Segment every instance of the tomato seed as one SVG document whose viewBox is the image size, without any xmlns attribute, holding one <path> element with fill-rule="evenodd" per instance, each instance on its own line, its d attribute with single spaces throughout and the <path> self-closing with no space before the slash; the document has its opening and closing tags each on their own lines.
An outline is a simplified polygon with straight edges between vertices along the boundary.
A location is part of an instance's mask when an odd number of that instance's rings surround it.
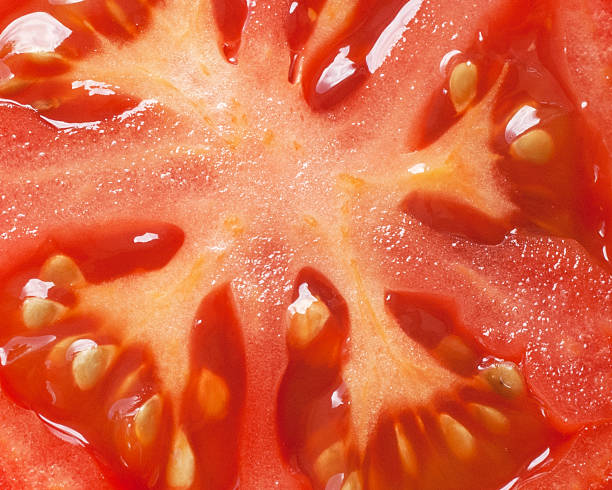
<svg viewBox="0 0 612 490">
<path fill-rule="evenodd" d="M 321 452 L 314 462 L 313 467 L 315 473 L 319 481 L 326 483 L 331 477 L 337 474 L 345 472 L 347 467 L 347 448 L 344 441 L 337 441 Z"/>
<path fill-rule="evenodd" d="M 449 81 L 450 97 L 457 113 L 464 112 L 474 99 L 477 93 L 478 71 L 476 65 L 468 61 L 459 64 L 452 70 Z"/>
<path fill-rule="evenodd" d="M 64 287 L 79 286 L 84 284 L 85 280 L 81 271 L 77 264 L 69 257 L 64 255 L 54 255 L 48 259 L 43 265 L 40 274 L 40 278 L 44 281 L 48 281 L 52 282 L 57 286 Z"/>
<path fill-rule="evenodd" d="M 464 375 L 471 374 L 476 366 L 479 358 L 475 352 L 457 335 L 446 335 L 432 351 L 432 353 L 441 363 L 455 372 Z"/>
<path fill-rule="evenodd" d="M 158 434 L 161 422 L 163 407 L 163 399 L 157 394 L 147 400 L 138 410 L 134 418 L 134 429 L 136 436 L 142 445 L 148 446 L 154 442 Z"/>
<path fill-rule="evenodd" d="M 514 363 L 507 361 L 503 361 L 487 367 L 482 370 L 481 374 L 494 391 L 505 397 L 514 398 L 524 394 L 525 390 L 525 384 L 522 376 L 518 368 Z"/>
<path fill-rule="evenodd" d="M 515 158 L 537 164 L 543 164 L 548 162 L 552 156 L 554 148 L 554 143 L 552 138 L 548 132 L 542 129 L 534 129 L 522 135 L 512 142 L 510 146 L 510 153 Z"/>
<path fill-rule="evenodd" d="M 291 316 L 289 328 L 287 334 L 287 341 L 291 347 L 298 349 L 304 349 L 319 335 L 330 316 L 330 312 L 325 303 L 311 294 L 306 283 L 299 286 L 299 296 L 296 301 L 289 306 L 289 312 Z"/>
<path fill-rule="evenodd" d="M 75 383 L 81 390 L 85 391 L 94 387 L 102 378 L 106 373 L 114 361 L 117 355 L 117 347 L 110 345 L 97 346 L 97 345 L 77 353 L 72 362 L 72 372 Z"/>
<path fill-rule="evenodd" d="M 473 436 L 468 429 L 455 419 L 447 414 L 441 414 L 439 418 L 440 427 L 447 444 L 452 453 L 458 458 L 462 460 L 470 459 L 475 454 L 476 442 Z"/>
<path fill-rule="evenodd" d="M 358 471 L 354 471 L 346 478 L 342 485 L 341 490 L 362 490 L 362 485 L 360 476 Z"/>
<path fill-rule="evenodd" d="M 137 33 L 137 28 L 130 20 L 127 16 L 124 10 L 113 0 L 105 0 L 106 6 L 109 13 L 116 23 L 122 27 L 130 36 L 135 36 Z"/>
<path fill-rule="evenodd" d="M 417 460 L 416 454 L 412 445 L 408 439 L 401 423 L 397 422 L 393 425 L 397 445 L 397 449 L 401 464 L 404 471 L 411 476 L 416 476 L 418 471 Z"/>
<path fill-rule="evenodd" d="M 26 327 L 30 329 L 38 329 L 50 325 L 60 319 L 67 310 L 65 306 L 52 300 L 39 298 L 28 298 L 23 302 L 22 309 L 22 318 Z"/>
<path fill-rule="evenodd" d="M 174 488 L 186 488 L 191 486 L 195 479 L 195 457 L 190 444 L 183 430 L 179 429 L 175 434 L 173 439 L 171 451 L 166 470 L 166 481 L 169 487 Z"/>
<path fill-rule="evenodd" d="M 505 415 L 498 410 L 488 406 L 476 403 L 471 403 L 468 407 L 469 410 L 476 419 L 480 421 L 489 432 L 498 435 L 507 434 L 510 429 L 510 421 Z"/>
<path fill-rule="evenodd" d="M 198 400 L 204 415 L 207 419 L 217 420 L 225 417 L 228 411 L 230 394 L 227 384 L 221 377 L 204 368 L 200 375 L 198 383 Z"/>
</svg>

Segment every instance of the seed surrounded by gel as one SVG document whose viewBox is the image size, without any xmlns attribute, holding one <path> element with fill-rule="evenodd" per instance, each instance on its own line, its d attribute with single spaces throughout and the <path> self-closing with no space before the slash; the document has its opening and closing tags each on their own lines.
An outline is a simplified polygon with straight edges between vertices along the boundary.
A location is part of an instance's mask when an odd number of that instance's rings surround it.
<svg viewBox="0 0 612 490">
<path fill-rule="evenodd" d="M 85 280 L 81 271 L 77 264 L 70 257 L 63 255 L 54 255 L 48 259 L 43 265 L 40 274 L 40 278 L 45 281 L 53 282 L 57 286 L 66 287 L 79 286 L 84 284 Z"/>
<path fill-rule="evenodd" d="M 74 380 L 79 389 L 85 391 L 93 388 L 102 378 L 106 373 L 117 356 L 117 347 L 110 345 L 97 346 L 97 345 L 77 353 L 72 362 L 72 372 Z"/>
<path fill-rule="evenodd" d="M 319 335 L 331 314 L 325 303 L 316 297 L 312 295 L 308 288 L 308 285 L 304 283 L 299 288 L 299 295 L 295 302 L 289 306 L 289 312 L 291 316 L 289 328 L 287 335 L 287 341 L 290 346 L 299 349 L 304 349 Z"/>
<path fill-rule="evenodd" d="M 543 164 L 549 162 L 552 156 L 554 148 L 554 143 L 552 138 L 548 132 L 542 129 L 534 129 L 523 134 L 511 143 L 510 150 L 511 155 L 515 158 L 537 164 Z"/>
<path fill-rule="evenodd" d="M 181 428 L 175 434 L 173 439 L 171 451 L 166 470 L 166 481 L 169 487 L 174 488 L 186 488 L 191 486 L 195 479 L 195 457 L 193 451 L 186 435 Z"/>
<path fill-rule="evenodd" d="M 225 417 L 228 410 L 230 395 L 229 389 L 225 381 L 218 375 L 204 368 L 200 375 L 198 383 L 198 401 L 206 418 L 214 420 L 218 420 Z"/>
<path fill-rule="evenodd" d="M 67 310 L 65 306 L 52 300 L 40 298 L 28 298 L 23 302 L 22 309 L 22 318 L 26 327 L 30 329 L 38 329 L 50 325 L 60 319 L 61 317 Z"/>
<path fill-rule="evenodd" d="M 439 420 L 441 429 L 447 444 L 452 453 L 458 458 L 464 460 L 470 459 L 474 455 L 476 447 L 476 442 L 473 436 L 465 426 L 449 415 L 445 414 L 441 414 Z"/>
<path fill-rule="evenodd" d="M 412 476 L 417 475 L 418 470 L 416 453 L 411 443 L 407 437 L 404 429 L 400 423 L 396 422 L 393 427 L 395 433 L 398 453 L 402 467 L 406 473 Z"/>
<path fill-rule="evenodd" d="M 454 67 L 451 73 L 449 81 L 450 98 L 457 113 L 464 112 L 475 98 L 477 93 L 478 71 L 476 65 L 468 61 L 459 64 Z"/>
<path fill-rule="evenodd" d="M 505 361 L 487 367 L 482 370 L 481 375 L 494 391 L 503 396 L 509 398 L 515 398 L 525 393 L 525 383 L 518 367 L 513 362 Z"/>
<path fill-rule="evenodd" d="M 159 431 L 163 408 L 163 402 L 160 396 L 156 394 L 150 398 L 139 408 L 134 420 L 134 428 L 136 436 L 141 443 L 145 446 L 152 444 L 156 438 Z"/>
</svg>

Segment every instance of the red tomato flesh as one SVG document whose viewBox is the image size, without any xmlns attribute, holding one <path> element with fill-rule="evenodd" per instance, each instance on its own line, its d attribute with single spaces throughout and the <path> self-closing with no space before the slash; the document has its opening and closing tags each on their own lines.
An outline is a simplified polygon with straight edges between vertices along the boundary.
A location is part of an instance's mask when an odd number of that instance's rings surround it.
<svg viewBox="0 0 612 490">
<path fill-rule="evenodd" d="M 130 488 L 544 488 L 561 483 L 605 488 L 610 482 L 612 287 L 609 226 L 612 220 L 612 172 L 607 104 L 594 104 L 610 88 L 606 36 L 593 34 L 611 17 L 605 1 L 592 0 L 577 10 L 565 3 L 499 0 L 448 7 L 423 1 L 317 0 L 250 3 L 242 0 L 182 1 L 89 0 L 75 3 L 34 0 L 0 5 L 0 137 L 0 203 L 0 380 L 3 392 L 21 408 L 2 398 L 2 483 L 7 488 L 51 488 L 58 485 Z M 48 436 L 26 410 L 30 410 L 67 444 Z M 56 454 L 48 475 L 35 469 L 49 461 Z"/>
</svg>

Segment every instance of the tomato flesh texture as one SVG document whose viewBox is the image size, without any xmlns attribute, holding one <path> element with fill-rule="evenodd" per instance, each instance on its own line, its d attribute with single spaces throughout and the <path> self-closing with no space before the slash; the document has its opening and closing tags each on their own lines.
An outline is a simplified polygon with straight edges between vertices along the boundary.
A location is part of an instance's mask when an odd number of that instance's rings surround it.
<svg viewBox="0 0 612 490">
<path fill-rule="evenodd" d="M 0 443 L 3 449 L 1 459 L 0 483 L 3 487 L 11 490 L 21 488 L 26 484 L 34 488 L 49 488 L 60 483 L 70 487 L 77 487 L 84 484 L 93 489 L 107 489 L 116 488 L 117 482 L 107 478 L 100 470 L 93 457 L 79 447 L 67 443 L 56 433 L 50 432 L 33 413 L 17 406 L 3 394 L 1 398 L 3 433 Z M 58 455 L 61 455 L 62 463 L 58 463 Z M 29 429 L 24 432 L 24 426 Z"/>
<path fill-rule="evenodd" d="M 108 326 L 87 312 L 69 312 L 58 319 L 47 320 L 40 326 L 24 328 L 26 305 L 30 299 L 53 300 L 72 310 L 80 306 L 80 283 L 73 292 L 71 286 L 38 279 L 51 259 L 66 253 L 74 261 L 87 282 L 94 284 L 114 280 L 129 274 L 140 274 L 163 268 L 181 247 L 184 237 L 182 229 L 163 223 L 115 223 L 103 230 L 85 230 L 78 236 L 57 233 L 27 261 L 6 276 L 1 310 L 6 320 L 2 327 L 2 381 L 4 390 L 21 404 L 33 410 L 47 423 L 66 437 L 88 447 L 101 459 L 102 467 L 110 469 L 112 478 L 125 488 L 165 487 L 163 477 L 172 429 L 170 404 L 162 401 L 158 412 L 144 418 L 144 428 L 139 427 L 138 416 L 149 400 L 165 398 L 155 372 L 155 364 L 147 350 L 137 345 L 122 346 L 119 340 L 103 331 Z M 200 472 L 194 484 L 215 488 L 225 488 L 235 484 L 238 452 L 237 435 L 231 436 L 235 446 L 230 447 L 225 439 L 239 427 L 243 409 L 244 389 L 244 353 L 240 327 L 236 322 L 231 297 L 226 288 L 207 296 L 196 316 L 191 350 L 193 378 L 185 392 L 181 417 L 183 426 L 198 456 Z M 215 371 L 226 380 L 231 399 L 221 420 L 207 420 L 200 407 L 202 394 L 198 384 L 199 374 L 203 368 Z M 77 369 L 79 356 L 91 346 L 121 346 L 118 356 L 91 385 L 83 386 Z M 142 437 L 138 434 L 148 430 L 154 435 Z"/>
</svg>

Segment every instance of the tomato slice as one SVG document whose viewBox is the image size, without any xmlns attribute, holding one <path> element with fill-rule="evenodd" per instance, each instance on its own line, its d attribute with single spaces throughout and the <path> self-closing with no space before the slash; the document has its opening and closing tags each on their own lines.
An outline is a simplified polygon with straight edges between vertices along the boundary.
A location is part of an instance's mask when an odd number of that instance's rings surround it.
<svg viewBox="0 0 612 490">
<path fill-rule="evenodd" d="M 0 377 L 5 428 L 0 437 L 5 453 L 0 480 L 4 486 L 51 487 L 59 485 L 130 488 L 512 488 L 545 488 L 568 480 L 579 487 L 609 484 L 610 342 L 612 319 L 609 228 L 612 212 L 609 112 L 604 96 L 608 88 L 605 22 L 611 13 L 603 1 L 590 0 L 576 11 L 567 3 L 503 0 L 451 6 L 416 0 L 300 0 L 295 2 L 90 0 L 82 2 L 8 2 L 0 11 L 0 134 L 7 144 L 0 146 Z M 53 472 L 25 472 L 24 466 L 49 465 L 54 452 Z M 43 425 L 74 445 L 48 437 Z"/>
</svg>

